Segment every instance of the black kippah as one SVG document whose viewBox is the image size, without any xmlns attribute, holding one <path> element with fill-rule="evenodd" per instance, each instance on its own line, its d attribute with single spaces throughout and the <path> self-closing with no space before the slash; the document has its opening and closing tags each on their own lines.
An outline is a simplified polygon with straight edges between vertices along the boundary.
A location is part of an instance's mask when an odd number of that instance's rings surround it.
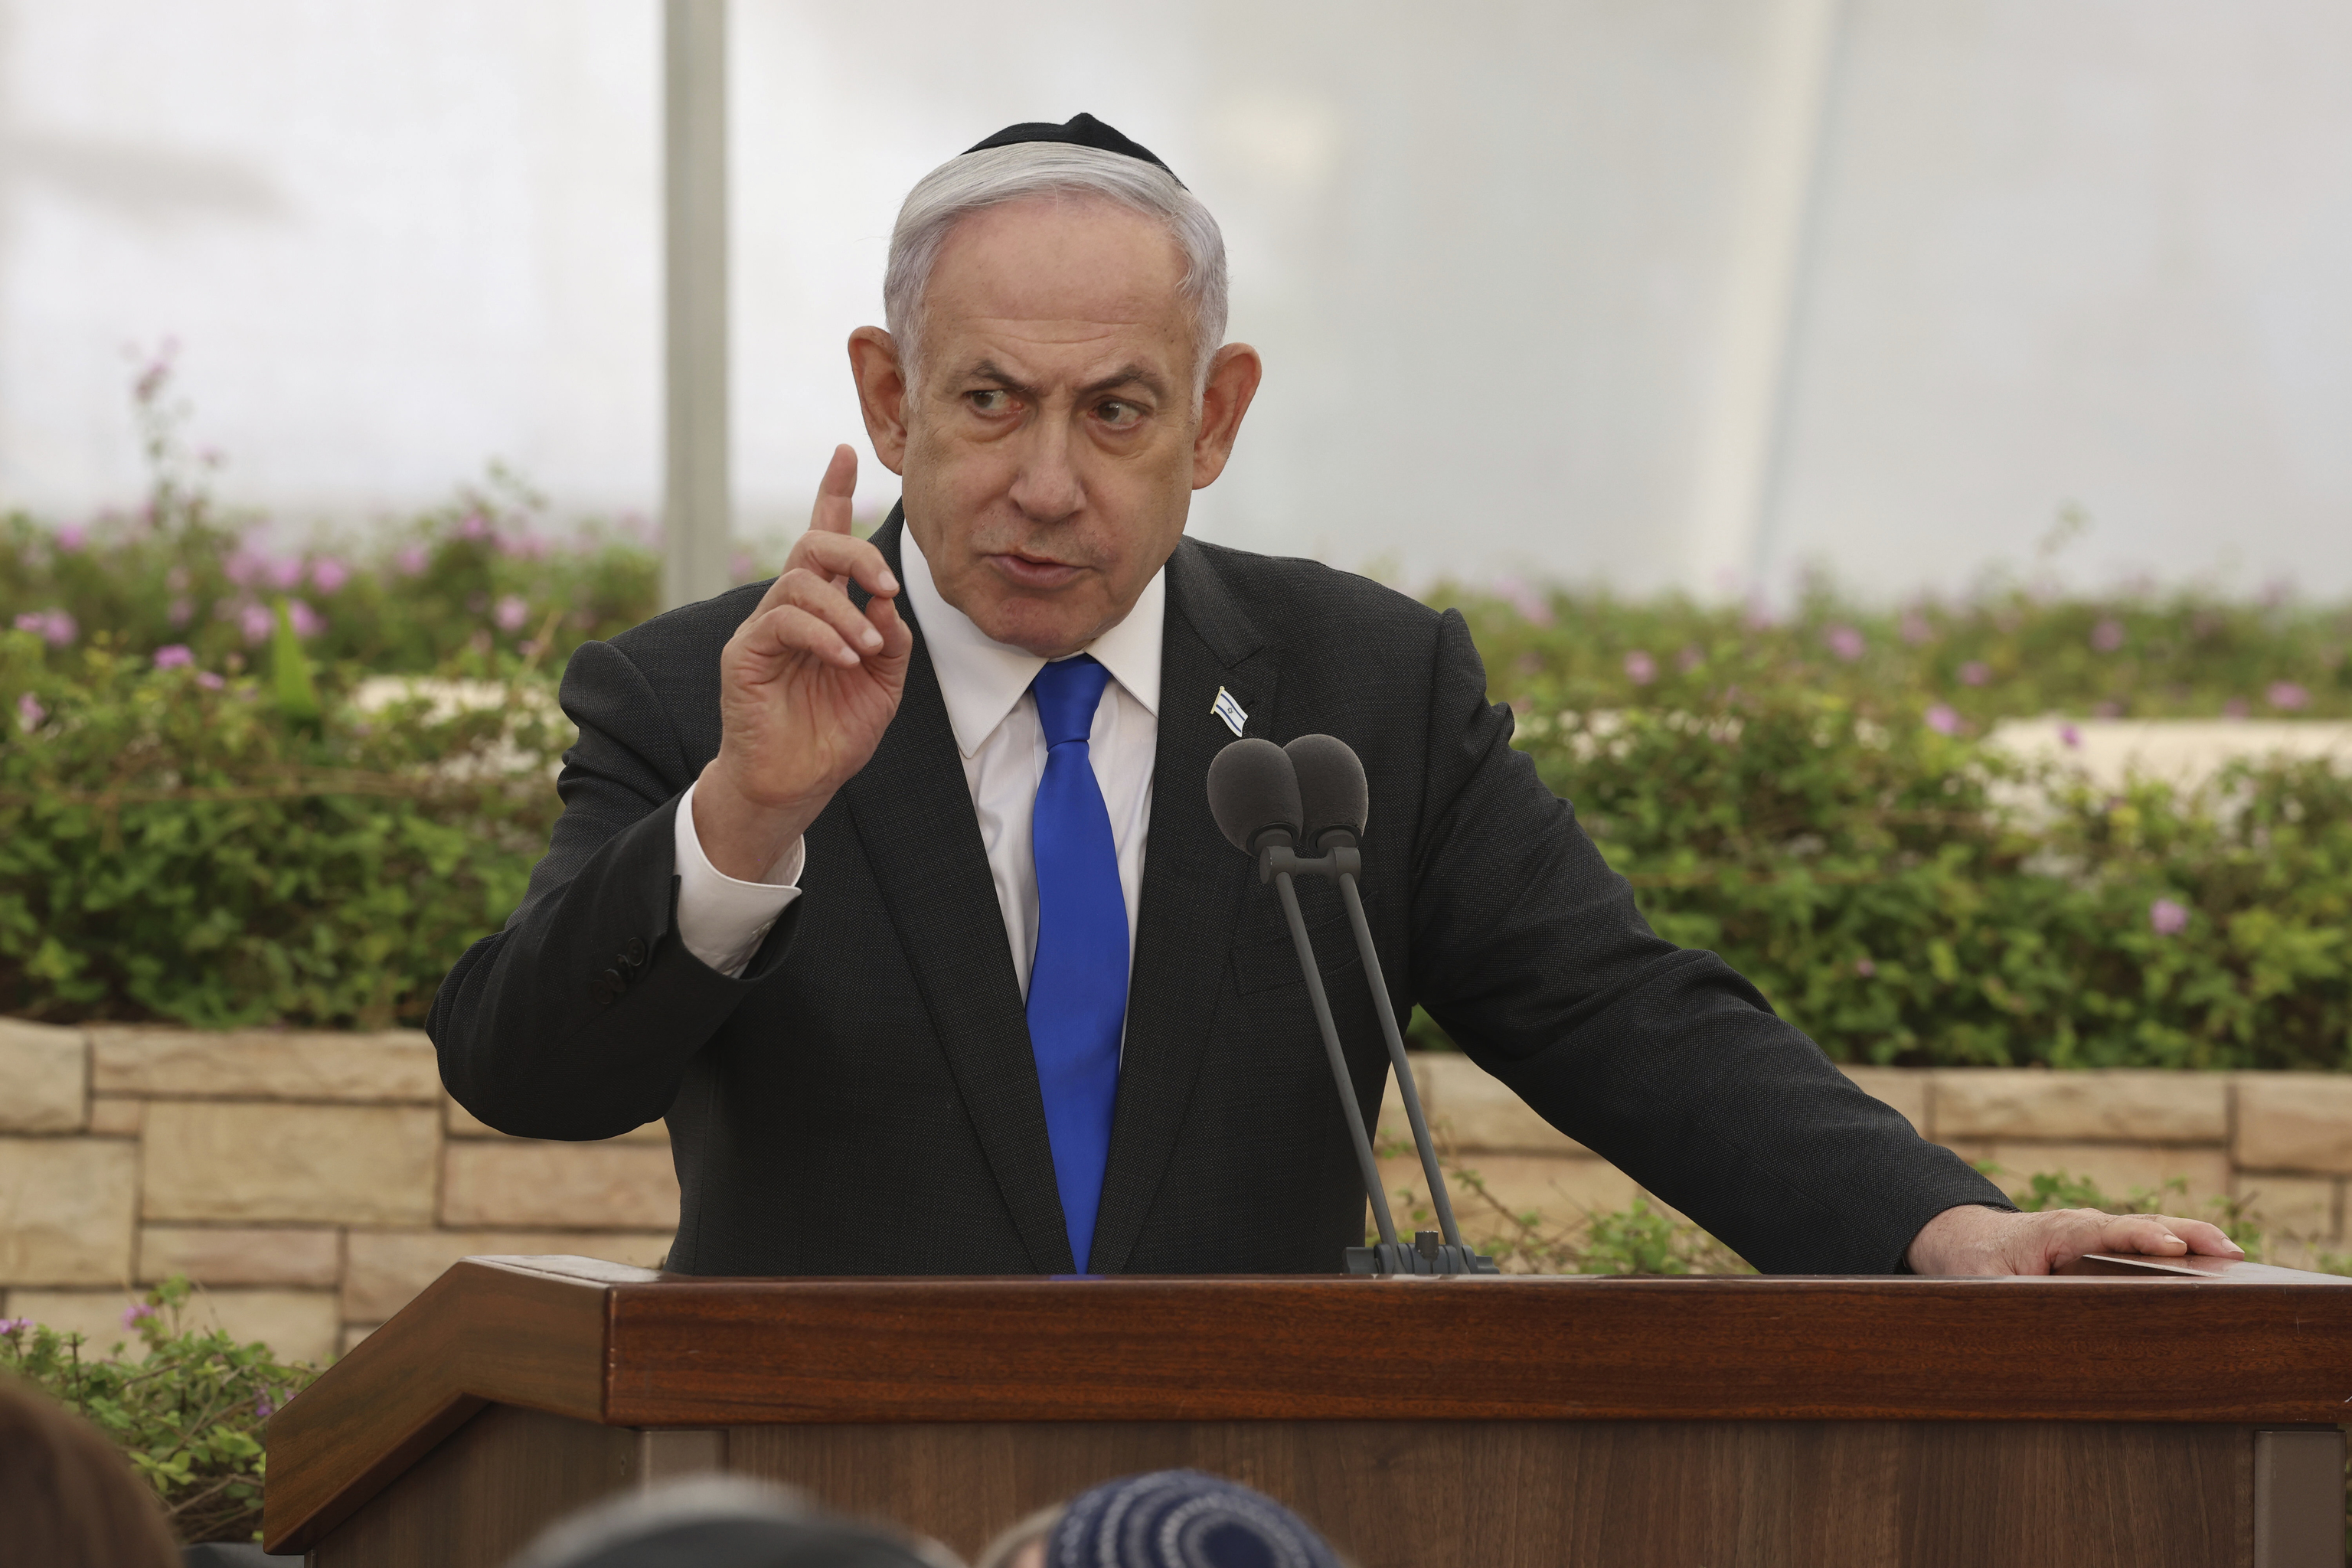
<svg viewBox="0 0 2352 1568">
<path fill-rule="evenodd" d="M 1082 112 L 1062 124 L 1026 122 L 1010 126 L 986 138 L 966 151 L 967 154 L 989 149 L 1030 142 L 1053 142 L 1087 147 L 1147 162 L 1175 176 L 1164 163 L 1150 151 L 1090 114 Z"/>
</svg>

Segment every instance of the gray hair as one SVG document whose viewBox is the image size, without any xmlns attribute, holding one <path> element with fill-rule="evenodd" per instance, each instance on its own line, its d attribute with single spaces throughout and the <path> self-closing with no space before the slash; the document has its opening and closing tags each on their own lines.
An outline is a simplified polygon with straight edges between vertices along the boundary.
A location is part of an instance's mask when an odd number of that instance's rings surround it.
<svg viewBox="0 0 2352 1568">
<path fill-rule="evenodd" d="M 1204 386 L 1210 360 L 1223 341 L 1228 313 L 1228 272 L 1221 230 L 1208 208 L 1162 167 L 1129 156 L 1081 146 L 1052 142 L 1025 142 L 962 154 L 934 169 L 909 191 L 893 229 L 884 285 L 885 323 L 899 346 L 901 366 L 910 384 L 916 376 L 923 323 L 924 295 L 938 258 L 957 222 L 977 212 L 1034 196 L 1054 195 L 1097 197 L 1162 223 L 1187 262 L 1179 290 L 1192 309 L 1196 336 L 1195 397 Z"/>
</svg>

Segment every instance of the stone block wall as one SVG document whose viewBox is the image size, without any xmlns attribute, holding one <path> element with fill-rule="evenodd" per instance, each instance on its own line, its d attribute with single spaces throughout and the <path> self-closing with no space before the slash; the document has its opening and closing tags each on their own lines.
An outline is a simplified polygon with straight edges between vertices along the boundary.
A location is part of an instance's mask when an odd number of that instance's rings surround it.
<svg viewBox="0 0 2352 1568">
<path fill-rule="evenodd" d="M 607 1142 L 572 1144 L 505 1138 L 474 1119 L 443 1093 L 431 1045 L 418 1033 L 196 1032 L 134 1027 L 60 1028 L 0 1018 L 0 1314 L 81 1330 L 101 1347 L 124 1337 L 121 1313 L 138 1289 L 179 1273 L 203 1286 L 201 1310 L 243 1339 L 262 1339 L 287 1358 L 323 1361 L 363 1337 L 457 1258 L 472 1253 L 574 1253 L 651 1265 L 665 1253 L 677 1221 L 677 1192 L 665 1130 L 658 1122 Z"/>
<path fill-rule="evenodd" d="M 2118 1199 L 2180 1179 L 2186 1193 L 2163 1196 L 2166 1211 L 2210 1218 L 2216 1200 L 2238 1200 L 2271 1231 L 2274 1261 L 2299 1267 L 2345 1248 L 2345 1181 L 2352 1173 L 2352 1074 L 1846 1068 L 1859 1087 L 1902 1112 L 1924 1136 L 1996 1168 L 1994 1181 L 2017 1192 L 2038 1172 L 2085 1177 Z M 1415 1079 L 1440 1144 L 1480 1179 L 1508 1213 L 1538 1212 L 1550 1221 L 1627 1205 L 1638 1191 L 1632 1179 L 1552 1127 L 1465 1057 L 1425 1054 L 1416 1058 Z M 1465 1231 L 1477 1237 L 1507 1233 L 1502 1215 L 1456 1184 L 1451 1194 Z M 1391 1192 L 1426 1190 L 1417 1162 L 1409 1154 L 1382 1163 Z M 1381 1131 L 1396 1144 L 1410 1137 L 1393 1084 L 1381 1116 Z"/>
<path fill-rule="evenodd" d="M 0 1018 L 0 1313 L 82 1330 L 102 1347 L 123 1337 L 121 1312 L 139 1289 L 178 1273 L 203 1286 L 202 1310 L 242 1338 L 261 1339 L 288 1357 L 319 1361 L 349 1348 L 459 1258 L 473 1253 L 577 1253 L 649 1266 L 667 1252 L 679 1201 L 665 1130 L 657 1123 L 600 1144 L 548 1142 L 500 1136 L 447 1100 L 422 1035 L 192 1031 L 133 1027 L 61 1028 Z M 2192 1214 L 2213 1198 L 2242 1198 L 2283 1237 L 2278 1260 L 2297 1263 L 2343 1246 L 2345 1180 L 2352 1174 L 2352 1075 L 1855 1069 L 1851 1076 L 1930 1136 L 1972 1159 L 1995 1161 L 2011 1188 L 2042 1170 L 2087 1176 L 2117 1195 L 2181 1177 Z M 1464 1057 L 1422 1056 L 1415 1075 L 1442 1139 L 1507 1208 L 1559 1220 L 1631 1202 L 1633 1181 L 1548 1125 Z M 1388 1163 L 1391 1190 L 1423 1185 L 1410 1157 Z M 1456 1204 L 1473 1236 L 1495 1233 L 1467 1193 Z M 1392 1087 L 1382 1129 L 1402 1141 L 1405 1131 Z"/>
</svg>

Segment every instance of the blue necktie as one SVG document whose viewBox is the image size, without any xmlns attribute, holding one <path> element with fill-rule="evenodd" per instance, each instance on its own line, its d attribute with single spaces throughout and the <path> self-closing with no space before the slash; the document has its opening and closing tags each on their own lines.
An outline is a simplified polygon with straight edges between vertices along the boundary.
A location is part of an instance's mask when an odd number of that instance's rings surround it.
<svg viewBox="0 0 2352 1568">
<path fill-rule="evenodd" d="M 1108 1157 L 1127 995 L 1129 955 L 1127 917 L 1111 823 L 1089 758 L 1088 736 L 1110 673 L 1088 655 L 1045 664 L 1031 685 L 1049 751 L 1033 810 L 1033 851 L 1038 899 L 1038 928 L 1026 1011 L 1059 1193 L 1075 1268 L 1087 1272 Z"/>
</svg>

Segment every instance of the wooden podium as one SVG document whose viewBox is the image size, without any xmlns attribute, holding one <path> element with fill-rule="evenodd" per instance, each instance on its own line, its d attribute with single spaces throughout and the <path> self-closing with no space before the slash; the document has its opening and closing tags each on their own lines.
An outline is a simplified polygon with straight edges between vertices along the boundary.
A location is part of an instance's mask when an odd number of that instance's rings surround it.
<svg viewBox="0 0 2352 1568">
<path fill-rule="evenodd" d="M 328 1568 L 497 1568 L 548 1521 L 605 1493 L 711 1468 L 791 1481 L 843 1512 L 892 1518 L 967 1553 L 1029 1510 L 1115 1475 L 1192 1465 L 1243 1479 L 1297 1507 L 1363 1568 L 1810 1565 L 2342 1568 L 2345 1420 L 2352 1419 L 2352 1281 L 2256 1266 L 2086 1260 L 2082 1277 L 2008 1280 L 1745 1278 L 706 1279 L 560 1257 L 466 1259 L 269 1421 L 267 1544 Z"/>
</svg>

